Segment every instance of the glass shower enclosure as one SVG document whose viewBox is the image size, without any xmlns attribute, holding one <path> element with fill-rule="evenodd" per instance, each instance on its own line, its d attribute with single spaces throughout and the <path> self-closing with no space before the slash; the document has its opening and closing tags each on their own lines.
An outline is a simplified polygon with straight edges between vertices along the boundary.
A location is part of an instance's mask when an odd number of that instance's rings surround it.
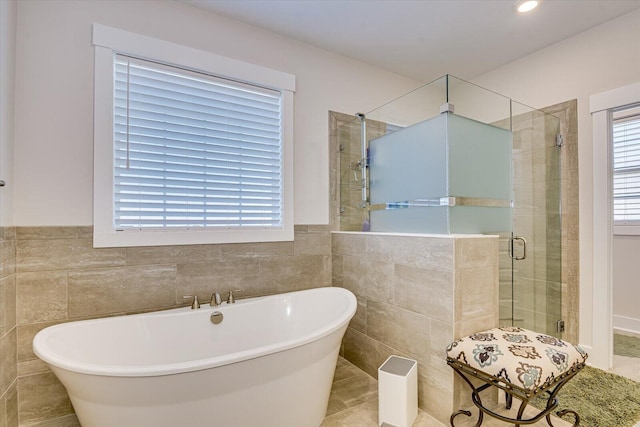
<svg viewBox="0 0 640 427">
<path fill-rule="evenodd" d="M 338 128 L 340 206 L 339 222 L 341 231 L 370 231 L 442 234 L 496 234 L 500 236 L 500 324 L 519 326 L 559 336 L 561 329 L 561 253 L 560 170 L 561 142 L 559 138 L 559 119 L 448 74 L 366 114 L 360 114 Z"/>
</svg>

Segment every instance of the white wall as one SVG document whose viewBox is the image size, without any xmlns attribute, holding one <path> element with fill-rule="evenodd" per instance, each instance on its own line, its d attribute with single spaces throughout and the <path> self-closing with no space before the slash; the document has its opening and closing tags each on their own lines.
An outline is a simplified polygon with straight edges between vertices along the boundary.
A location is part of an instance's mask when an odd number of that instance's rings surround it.
<svg viewBox="0 0 640 427">
<path fill-rule="evenodd" d="M 594 260 L 592 255 L 593 199 L 593 187 L 592 122 L 589 110 L 589 95 L 640 82 L 640 57 L 638 53 L 638 41 L 640 37 L 640 9 L 565 40 L 477 78 L 474 82 L 509 96 L 518 101 L 538 108 L 576 98 L 578 102 L 580 230 L 580 342 L 588 346 L 593 346 L 593 306 L 592 293 L 594 284 L 592 278 Z M 640 254 L 640 242 L 635 242 L 631 249 L 636 254 Z"/>
<path fill-rule="evenodd" d="M 12 225 L 13 221 L 12 211 L 13 207 L 12 201 L 13 185 L 13 149 L 14 127 L 14 88 L 15 66 L 15 43 L 17 11 L 17 0 L 9 0 L 0 2 L 0 178 L 6 182 L 6 186 L 0 189 L 0 226 Z"/>
<path fill-rule="evenodd" d="M 287 72 L 297 76 L 294 116 L 295 162 L 295 222 L 299 224 L 325 224 L 329 222 L 328 110 L 349 113 L 366 112 L 418 86 L 417 82 L 323 50 L 179 3 L 170 1 L 63 1 L 34 0 L 18 2 L 16 78 L 15 170 L 14 225 L 88 225 L 92 224 L 93 82 L 93 50 L 91 42 L 91 24 L 96 22 Z"/>
<path fill-rule="evenodd" d="M 613 245 L 613 281 L 614 285 L 613 292 L 613 301 L 614 327 L 616 327 L 640 334 L 640 236 L 614 236 Z"/>
</svg>

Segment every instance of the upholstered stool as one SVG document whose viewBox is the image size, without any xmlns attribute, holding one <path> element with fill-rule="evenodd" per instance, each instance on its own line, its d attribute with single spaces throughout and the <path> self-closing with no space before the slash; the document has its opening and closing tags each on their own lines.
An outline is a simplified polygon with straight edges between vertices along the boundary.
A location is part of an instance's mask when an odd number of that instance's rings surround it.
<svg viewBox="0 0 640 427">
<path fill-rule="evenodd" d="M 557 338 L 516 327 L 501 327 L 471 335 L 453 342 L 447 349 L 447 362 L 462 379 L 471 387 L 473 404 L 480 409 L 476 426 L 481 426 L 485 414 L 517 426 L 532 424 L 545 417 L 549 425 L 553 427 L 551 420 L 551 413 L 558 405 L 556 395 L 567 382 L 584 367 L 588 355 L 578 347 Z M 516 418 L 511 418 L 498 414 L 483 405 L 479 393 L 492 385 L 506 392 L 506 407 L 510 410 L 514 396 L 522 401 Z M 531 399 L 542 393 L 548 395 L 546 407 L 532 418 L 523 419 L 524 411 Z M 556 414 L 561 417 L 567 414 L 572 414 L 574 418 L 574 426 L 578 426 L 580 418 L 576 411 L 564 410 Z M 461 414 L 472 416 L 470 411 L 461 410 L 452 414 L 450 422 L 453 427 L 455 417 Z M 472 382 L 473 378 L 479 379 L 483 384 L 477 388 Z"/>
</svg>

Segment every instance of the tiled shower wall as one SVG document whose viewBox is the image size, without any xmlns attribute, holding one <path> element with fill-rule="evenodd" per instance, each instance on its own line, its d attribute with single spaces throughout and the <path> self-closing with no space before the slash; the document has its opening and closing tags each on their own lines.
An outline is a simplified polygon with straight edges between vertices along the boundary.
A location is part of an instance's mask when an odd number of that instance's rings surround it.
<svg viewBox="0 0 640 427">
<path fill-rule="evenodd" d="M 14 427 L 18 425 L 17 369 L 16 289 L 15 258 L 15 229 L 11 227 L 1 227 L 0 232 L 0 427 Z"/>
<path fill-rule="evenodd" d="M 331 131 L 337 135 L 337 150 L 339 154 L 332 159 L 331 168 L 339 172 L 339 199 L 341 213 L 339 217 L 339 231 L 361 231 L 366 214 L 365 210 L 359 207 L 362 202 L 362 188 L 361 169 L 356 165 L 362 160 L 361 133 L 361 120 L 344 114 L 332 113 L 331 119 L 332 127 Z M 386 131 L 386 123 L 366 119 L 366 136 L 368 141 L 384 135 Z"/>
<path fill-rule="evenodd" d="M 566 328 L 562 338 L 575 343 L 579 342 L 579 261 L 580 257 L 579 246 L 579 190 L 577 101 L 575 99 L 541 109 L 546 113 L 554 115 L 560 119 L 560 132 L 564 139 L 564 144 L 561 160 L 561 226 L 561 294 L 562 298 L 561 309 L 562 317 L 565 321 Z"/>
<path fill-rule="evenodd" d="M 40 420 L 57 418 L 73 412 L 66 391 L 53 374 L 33 353 L 31 343 L 36 333 L 45 327 L 61 322 L 168 308 L 183 304 L 183 295 L 198 295 L 201 301 L 208 302 L 212 292 L 218 291 L 224 298 L 228 290 L 244 289 L 237 297 L 249 297 L 331 285 L 331 250 L 329 226 L 295 226 L 294 242 L 92 249 L 92 227 L 19 227 L 15 229 L 15 273 L 8 277 L 15 282 L 15 287 L 3 283 L 6 305 L 15 308 L 17 326 L 3 332 L 3 365 L 2 390 L 8 389 L 3 398 L 11 402 L 15 401 L 16 356 L 4 358 L 4 346 L 12 347 L 15 356 L 17 334 L 17 381 L 19 422 L 24 425 Z M 7 246 L 2 255 L 3 262 L 10 257 L 11 247 Z M 11 290 L 15 290 L 12 306 Z"/>
<path fill-rule="evenodd" d="M 418 361 L 419 407 L 444 423 L 448 423 L 451 414 L 462 402 L 462 395 L 469 392 L 446 363 L 445 349 L 454 339 L 498 325 L 498 236 L 459 236 L 396 235 L 372 233 L 347 233 L 337 232 L 332 234 L 333 284 L 350 290 L 358 297 L 358 309 L 345 335 L 343 353 L 345 358 L 377 379 L 377 368 L 391 355 L 403 355 Z"/>
</svg>

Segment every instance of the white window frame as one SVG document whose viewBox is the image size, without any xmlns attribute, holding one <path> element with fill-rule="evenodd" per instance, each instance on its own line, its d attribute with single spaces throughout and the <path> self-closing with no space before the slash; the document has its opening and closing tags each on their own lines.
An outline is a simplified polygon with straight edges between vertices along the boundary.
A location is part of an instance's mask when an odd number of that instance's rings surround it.
<svg viewBox="0 0 640 427">
<path fill-rule="evenodd" d="M 93 210 L 94 230 L 93 247 L 119 247 L 253 242 L 292 241 L 293 237 L 293 95 L 295 89 L 295 76 L 282 72 L 165 41 L 98 24 L 93 24 L 94 66 L 94 198 Z M 143 229 L 116 231 L 113 218 L 114 158 L 113 102 L 114 57 L 116 53 L 125 54 L 252 84 L 282 91 L 282 132 L 283 154 L 282 158 L 283 176 L 282 201 L 283 227 L 278 229 L 213 229 L 147 230 Z"/>
</svg>

